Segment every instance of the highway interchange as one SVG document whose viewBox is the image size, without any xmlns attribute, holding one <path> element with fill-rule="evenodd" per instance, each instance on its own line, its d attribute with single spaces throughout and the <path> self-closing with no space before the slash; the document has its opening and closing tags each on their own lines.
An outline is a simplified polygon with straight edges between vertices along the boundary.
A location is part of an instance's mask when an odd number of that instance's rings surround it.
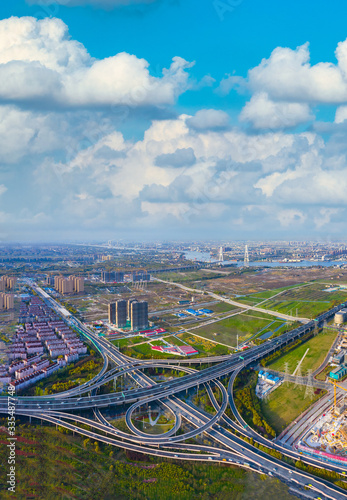
<svg viewBox="0 0 347 500">
<path fill-rule="evenodd" d="M 54 300 L 33 283 L 29 285 L 71 326 L 75 328 L 91 342 L 100 353 L 104 362 L 102 370 L 92 379 L 81 386 L 50 396 L 16 397 L 16 414 L 41 419 L 94 439 L 122 448 L 177 460 L 192 460 L 235 463 L 239 466 L 278 478 L 287 483 L 294 492 L 303 498 L 346 499 L 347 495 L 342 489 L 331 483 L 298 469 L 268 454 L 245 441 L 241 436 L 251 438 L 259 444 L 278 451 L 295 461 L 300 459 L 307 464 L 341 473 L 347 471 L 340 463 L 328 463 L 297 453 L 294 449 L 266 439 L 247 426 L 238 412 L 233 399 L 233 384 L 238 373 L 244 368 L 322 325 L 334 315 L 336 311 L 346 306 L 344 303 L 293 330 L 239 354 L 209 358 L 170 360 L 143 360 L 133 359 L 121 354 L 117 348 L 106 339 L 98 336 L 66 311 Z M 173 413 L 174 427 L 164 434 L 150 435 L 139 430 L 133 423 L 133 418 L 137 410 L 145 405 L 158 405 Z M 208 414 L 192 404 L 189 399 L 181 398 L 189 389 L 205 386 L 215 411 L 214 415 Z M 124 374 L 131 376 L 137 387 L 121 392 L 98 394 L 100 386 Z M 146 368 L 165 367 L 185 371 L 186 375 L 162 382 L 156 383 L 141 370 Z M 103 410 L 111 407 L 126 408 L 125 420 L 130 432 L 123 432 L 111 425 L 103 414 Z M 184 440 L 203 434 L 213 446 L 186 444 Z M 1 396 L 0 401 L 0 413 L 7 413 L 7 397 Z M 209 363 L 207 368 L 197 370 L 185 365 Z M 230 377 L 227 390 L 219 380 L 224 377 Z M 213 386 L 218 389 L 221 402 L 217 401 L 212 390 Z M 233 421 L 224 413 L 229 406 L 234 416 Z M 186 424 L 184 433 L 180 433 L 183 420 Z M 79 426 L 88 424 L 89 429 Z M 89 417 L 81 416 L 82 411 Z"/>
</svg>

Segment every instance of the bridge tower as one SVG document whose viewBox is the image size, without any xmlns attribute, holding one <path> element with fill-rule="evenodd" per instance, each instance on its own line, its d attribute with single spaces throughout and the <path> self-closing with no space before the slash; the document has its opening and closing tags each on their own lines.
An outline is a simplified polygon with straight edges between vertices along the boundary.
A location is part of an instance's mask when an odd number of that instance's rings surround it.
<svg viewBox="0 0 347 500">
<path fill-rule="evenodd" d="M 249 258 L 248 245 L 245 245 L 244 263 L 244 267 L 249 267 Z"/>
<path fill-rule="evenodd" d="M 218 260 L 219 262 L 223 262 L 224 260 L 223 251 L 223 247 L 221 246 L 219 250 L 219 255 Z"/>
</svg>

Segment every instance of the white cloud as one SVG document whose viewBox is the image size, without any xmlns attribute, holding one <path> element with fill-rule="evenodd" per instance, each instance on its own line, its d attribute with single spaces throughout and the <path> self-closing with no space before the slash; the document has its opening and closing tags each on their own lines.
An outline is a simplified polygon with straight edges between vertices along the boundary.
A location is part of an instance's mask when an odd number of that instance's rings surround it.
<svg viewBox="0 0 347 500">
<path fill-rule="evenodd" d="M 256 93 L 244 107 L 239 117 L 241 121 L 250 122 L 255 129 L 266 129 L 289 128 L 293 127 L 299 124 L 304 123 L 314 118 L 307 104 L 288 102 L 277 102 L 271 101 L 266 93 L 262 92 L 260 93 Z"/>
<path fill-rule="evenodd" d="M 308 44 L 302 45 L 295 50 L 279 47 L 274 50 L 268 59 L 263 59 L 259 65 L 248 72 L 248 85 L 252 92 L 266 92 L 271 99 L 298 102 L 316 102 L 329 104 L 347 102 L 346 60 L 347 41 L 339 43 L 336 51 L 337 65 L 322 62 L 315 65 L 310 65 L 310 56 Z"/>
<path fill-rule="evenodd" d="M 1 163 L 16 163 L 21 160 L 24 156 L 50 153 L 55 150 L 61 149 L 63 144 L 66 151 L 71 149 L 76 151 L 77 146 L 76 141 L 76 134 L 81 131 L 81 126 L 76 126 L 67 115 L 62 116 L 52 113 L 42 113 L 20 110 L 13 106 L 0 106 L 0 139 Z M 91 125 L 86 125 L 85 134 Z"/>
<path fill-rule="evenodd" d="M 305 221 L 306 217 L 302 211 L 294 209 L 287 209 L 283 210 L 280 210 L 277 214 L 277 218 L 282 226 L 287 227 L 294 225 L 301 224 Z"/>
<path fill-rule="evenodd" d="M 101 60 L 94 59 L 88 53 L 83 45 L 69 37 L 67 26 L 59 19 L 48 19 L 38 20 L 30 17 L 20 18 L 14 17 L 0 21 L 0 101 L 13 103 L 32 102 L 36 104 L 64 107 L 94 107 L 127 105 L 131 107 L 158 106 L 174 103 L 177 96 L 188 88 L 188 74 L 186 70 L 193 65 L 179 57 L 174 57 L 170 69 L 164 69 L 161 77 L 150 76 L 148 62 L 133 55 L 123 52 Z"/>
<path fill-rule="evenodd" d="M 313 119 L 311 107 L 315 105 L 341 105 L 336 112 L 335 122 L 340 123 L 344 121 L 347 115 L 345 103 L 347 103 L 347 39 L 338 43 L 335 54 L 338 63 L 322 62 L 311 65 L 310 60 L 309 44 L 307 43 L 293 50 L 287 47 L 279 47 L 275 48 L 268 59 L 264 58 L 259 65 L 249 70 L 246 79 L 235 75 L 228 76 L 221 81 L 217 91 L 220 95 L 226 95 L 234 88 L 240 93 L 250 92 L 252 96 L 241 112 L 240 119 L 249 122 L 257 129 L 271 128 L 272 129 L 293 127 Z"/>
<path fill-rule="evenodd" d="M 99 212 L 98 224 L 112 216 L 117 206 L 117 218 L 121 223 L 123 215 L 128 217 L 124 207 L 133 214 L 136 220 L 150 220 L 154 213 L 153 225 L 177 215 L 179 220 L 191 217 L 198 221 L 206 216 L 220 218 L 232 210 L 232 220 L 243 220 L 242 207 L 256 203 L 266 206 L 275 203 L 280 207 L 292 200 L 300 205 L 305 204 L 306 189 L 314 172 L 320 176 L 330 196 L 336 189 L 337 175 L 333 174 L 329 185 L 322 177 L 332 175 L 325 170 L 321 157 L 322 143 L 314 134 L 295 134 L 273 133 L 251 136 L 236 129 L 220 131 L 192 130 L 187 125 L 191 117 L 182 114 L 178 119 L 155 121 L 146 132 L 142 141 L 126 142 L 120 133 L 115 132 L 104 137 L 94 145 L 80 152 L 69 162 L 55 166 L 55 171 L 60 172 L 62 188 L 66 195 L 66 185 L 79 191 L 65 204 L 76 217 Z M 299 209 L 282 208 L 276 211 L 276 219 L 289 226 L 297 222 Z M 51 167 L 44 164 L 38 174 L 44 184 Z M 308 204 L 317 203 L 323 193 L 319 192 L 316 198 L 308 200 Z M 298 189 L 296 183 L 303 184 Z"/>
<path fill-rule="evenodd" d="M 8 158 L 12 157 L 13 165 L 1 182 L 9 189 L 2 194 L 8 214 L 3 232 L 30 231 L 26 221 L 32 217 L 38 230 L 42 231 L 45 237 L 63 234 L 78 238 L 77 234 L 89 235 L 92 230 L 94 237 L 112 232 L 132 231 L 139 235 L 146 230 L 148 235 L 171 236 L 185 230 L 188 237 L 214 234 L 220 237 L 221 231 L 250 231 L 249 236 L 275 234 L 282 230 L 297 235 L 326 228 L 329 220 L 333 218 L 335 231 L 341 231 L 346 212 L 347 202 L 345 194 L 347 190 L 346 161 L 341 151 L 339 156 L 332 156 L 323 140 L 314 133 L 299 133 L 270 132 L 259 134 L 248 134 L 236 128 L 218 130 L 194 129 L 187 125 L 192 116 L 182 115 L 177 119 L 154 121 L 141 140 L 125 140 L 120 131 L 100 131 L 94 139 L 80 147 L 72 148 L 68 156 L 64 153 L 66 137 L 74 134 L 73 127 L 67 128 L 64 136 L 62 123 L 54 134 L 53 124 L 59 115 L 47 115 L 42 125 L 48 138 L 52 133 L 52 146 L 60 142 L 61 151 L 56 154 L 47 149 L 42 153 L 45 141 L 41 141 L 41 150 L 37 145 L 39 125 L 42 116 L 28 112 L 28 117 L 17 110 L 14 116 L 13 134 L 20 120 L 30 128 L 16 164 L 15 152 L 19 138 L 8 136 Z M 20 162 L 26 150 L 30 152 L 30 162 Z M 90 117 L 82 123 L 84 127 L 94 129 Z M 10 117 L 14 110 L 9 107 L 4 114 Z M 18 181 L 21 175 L 26 176 L 19 188 Z M 18 196 L 9 195 L 15 189 Z"/>
<path fill-rule="evenodd" d="M 337 108 L 335 115 L 335 123 L 343 123 L 347 118 L 347 106 L 341 106 Z"/>
<path fill-rule="evenodd" d="M 340 213 L 342 211 L 338 209 L 328 208 L 323 208 L 319 210 L 319 214 L 315 217 L 314 218 L 314 222 L 317 228 L 319 229 L 329 224 L 330 224 L 332 217 L 333 216 Z"/>
<path fill-rule="evenodd" d="M 187 122 L 188 125 L 193 128 L 202 130 L 204 129 L 223 128 L 227 126 L 229 122 L 229 115 L 225 112 L 221 110 L 209 109 L 202 109 L 197 112 L 193 117 L 188 119 Z"/>
</svg>

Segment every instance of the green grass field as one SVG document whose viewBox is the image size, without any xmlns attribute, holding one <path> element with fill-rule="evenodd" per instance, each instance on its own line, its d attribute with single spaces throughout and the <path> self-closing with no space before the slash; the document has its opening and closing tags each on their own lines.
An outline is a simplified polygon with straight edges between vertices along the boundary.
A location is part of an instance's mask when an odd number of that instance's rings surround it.
<svg viewBox="0 0 347 500">
<path fill-rule="evenodd" d="M 272 331 L 278 327 L 283 323 L 283 320 L 276 320 L 276 318 L 267 314 L 250 311 L 251 312 L 244 313 L 224 319 L 213 324 L 192 330 L 192 332 L 212 340 L 231 346 L 236 346 L 237 340 L 237 335 L 239 335 L 239 342 L 246 340 L 264 328 Z"/>
<path fill-rule="evenodd" d="M 145 337 L 137 336 L 136 337 L 122 338 L 109 341 L 114 344 L 116 346 L 121 348 L 125 346 L 129 346 L 146 341 Z"/>
<path fill-rule="evenodd" d="M 216 313 L 222 313 L 232 311 L 236 309 L 237 309 L 237 307 L 232 305 L 225 302 L 219 302 L 219 303 L 206 306 L 204 306 L 204 308 L 212 310 Z"/>
<path fill-rule="evenodd" d="M 262 412 L 266 420 L 275 430 L 277 435 L 307 408 L 323 395 L 323 390 L 319 394 L 315 394 L 312 400 L 308 397 L 305 398 L 306 386 L 300 386 L 294 387 L 294 384 L 290 384 L 284 383 L 270 394 L 267 401 L 261 400 L 261 406 Z"/>
<path fill-rule="evenodd" d="M 209 339 L 201 338 L 189 333 L 182 333 L 177 336 L 191 345 L 199 351 L 198 358 L 205 355 L 210 356 L 227 354 L 231 352 L 227 347 L 217 344 Z"/>
<path fill-rule="evenodd" d="M 252 305 L 258 305 L 262 300 L 269 299 L 261 305 L 261 307 L 286 314 L 297 315 L 301 317 L 313 318 L 332 307 L 335 303 L 344 301 L 347 297 L 347 291 L 338 290 L 330 293 L 326 292 L 327 285 L 315 282 L 316 283 L 305 284 L 286 287 L 271 290 L 249 295 L 239 299 L 241 302 Z"/>
<path fill-rule="evenodd" d="M 172 335 L 172 336 L 165 337 L 165 340 L 173 345 L 179 345 L 177 346 L 186 345 L 185 343 L 180 340 L 176 337 Z"/>
<path fill-rule="evenodd" d="M 307 349 L 309 349 L 301 365 L 301 370 L 304 375 L 308 369 L 316 370 L 321 365 L 337 334 L 337 332 L 333 330 L 324 330 L 324 332 L 317 335 L 281 357 L 269 365 L 269 368 L 275 370 L 284 371 L 284 364 L 288 361 L 289 372 L 293 373 L 299 360 L 301 360 Z"/>
</svg>

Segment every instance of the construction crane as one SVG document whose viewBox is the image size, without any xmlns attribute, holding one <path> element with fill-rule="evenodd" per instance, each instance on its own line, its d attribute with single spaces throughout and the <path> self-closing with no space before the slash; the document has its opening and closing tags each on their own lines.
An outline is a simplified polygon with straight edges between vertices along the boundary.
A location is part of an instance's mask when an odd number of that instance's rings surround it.
<svg viewBox="0 0 347 500">
<path fill-rule="evenodd" d="M 334 414 L 336 414 L 336 387 L 338 387 L 343 390 L 346 391 L 347 391 L 347 389 L 343 387 L 338 384 L 337 384 L 335 380 L 331 381 L 332 380 L 328 380 L 328 382 L 334 385 Z"/>
</svg>

